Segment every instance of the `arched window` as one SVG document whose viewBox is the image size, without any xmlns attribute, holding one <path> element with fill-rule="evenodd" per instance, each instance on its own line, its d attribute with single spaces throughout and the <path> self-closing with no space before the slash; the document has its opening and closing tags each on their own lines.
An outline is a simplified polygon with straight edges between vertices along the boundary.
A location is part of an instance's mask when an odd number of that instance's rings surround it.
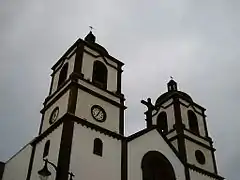
<svg viewBox="0 0 240 180">
<path fill-rule="evenodd" d="M 166 111 L 165 113 L 164 111 L 160 113 L 157 118 L 157 125 L 161 130 L 163 133 L 167 133 L 168 131 L 167 116 Z"/>
<path fill-rule="evenodd" d="M 47 155 L 48 157 L 50 145 L 50 140 L 46 140 L 48 141 L 45 143 L 43 154 L 43 158 L 45 158 Z"/>
<path fill-rule="evenodd" d="M 143 178 L 141 179 L 146 180 L 162 180 L 160 179 L 169 180 L 176 180 L 174 170 L 171 164 L 168 160 L 164 155 L 157 151 L 148 151 L 144 156 L 142 160 L 142 164 L 141 165 Z"/>
<path fill-rule="evenodd" d="M 102 156 L 103 146 L 103 145 L 102 141 L 98 138 L 97 137 L 94 141 L 93 153 L 97 155 Z"/>
<path fill-rule="evenodd" d="M 93 84 L 94 84 L 99 87 L 102 88 L 106 89 L 107 87 L 107 80 L 108 72 L 106 67 L 103 63 L 99 61 L 95 61 L 93 67 L 93 73 L 92 80 Z"/>
<path fill-rule="evenodd" d="M 199 130 L 197 117 L 193 111 L 192 110 L 188 110 L 188 115 L 189 129 L 196 134 L 199 135 Z"/>
<path fill-rule="evenodd" d="M 66 63 L 62 68 L 59 75 L 58 86 L 58 87 L 64 83 L 67 77 L 68 67 L 68 63 Z"/>
</svg>

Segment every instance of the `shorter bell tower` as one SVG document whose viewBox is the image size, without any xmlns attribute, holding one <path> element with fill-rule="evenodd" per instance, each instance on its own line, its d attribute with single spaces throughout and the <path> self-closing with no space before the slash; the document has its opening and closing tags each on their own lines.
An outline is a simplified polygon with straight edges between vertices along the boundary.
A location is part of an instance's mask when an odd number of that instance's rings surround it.
<svg viewBox="0 0 240 180">
<path fill-rule="evenodd" d="M 153 108 L 151 122 L 147 119 L 149 129 L 150 128 L 149 124 L 152 124 L 152 126 L 157 126 L 170 144 L 176 149 L 181 160 L 185 163 L 187 167 L 195 168 L 211 175 L 213 174 L 217 174 L 217 169 L 214 152 L 215 151 L 212 140 L 209 136 L 207 127 L 205 111 L 206 109 L 194 102 L 192 98 L 186 93 L 178 90 L 177 82 L 172 79 L 167 83 L 167 92 L 159 96 Z M 185 171 L 189 172 L 188 170 Z"/>
</svg>

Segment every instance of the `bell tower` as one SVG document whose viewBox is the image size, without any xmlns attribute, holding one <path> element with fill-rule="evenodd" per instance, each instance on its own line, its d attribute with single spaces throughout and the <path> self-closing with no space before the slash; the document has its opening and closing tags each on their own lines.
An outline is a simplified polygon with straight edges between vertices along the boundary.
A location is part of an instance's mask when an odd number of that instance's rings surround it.
<svg viewBox="0 0 240 180">
<path fill-rule="evenodd" d="M 124 104 L 124 96 L 121 92 L 121 76 L 123 63 L 108 54 L 107 49 L 96 43 L 96 39 L 91 30 L 84 40 L 78 39 L 67 51 L 52 68 L 53 71 L 49 96 L 45 99 L 44 106 L 41 112 L 43 115 L 42 121 L 39 133 L 41 134 L 52 125 L 66 113 L 72 114 L 81 119 L 97 125 L 112 131 L 123 135 L 124 127 L 123 116 L 125 107 Z"/>
<path fill-rule="evenodd" d="M 213 141 L 209 136 L 207 127 L 205 111 L 206 109 L 194 102 L 192 98 L 187 94 L 183 92 L 178 90 L 177 84 L 172 78 L 167 84 L 168 91 L 160 96 L 156 101 L 153 112 L 152 117 L 152 124 L 158 127 L 167 140 L 176 150 L 180 158 L 186 166 L 186 171 L 189 177 L 191 176 L 190 169 L 192 169 L 206 173 L 213 177 L 217 176 L 217 168 L 214 154 L 215 150 L 213 146 Z"/>
<path fill-rule="evenodd" d="M 124 111 L 126 108 L 124 105 L 124 96 L 121 90 L 121 79 L 123 63 L 110 55 L 106 49 L 100 45 L 96 43 L 96 39 L 91 30 L 84 39 L 78 39 L 55 64 L 52 68 L 51 83 L 48 97 L 44 101 L 44 106 L 41 111 L 42 115 L 38 138 L 33 141 L 34 147 L 33 154 L 43 154 L 43 158 L 53 159 L 52 153 L 54 153 L 55 158 L 51 161 L 55 162 L 57 168 L 56 179 L 61 180 L 67 180 L 69 175 L 68 170 L 74 171 L 76 178 L 80 180 L 82 176 L 88 179 L 92 179 L 93 172 L 89 171 L 93 166 L 97 169 L 103 167 L 111 168 L 115 171 L 114 175 L 121 172 L 119 164 L 121 161 L 121 143 L 120 139 L 124 137 Z M 34 176 L 38 172 L 36 168 L 41 166 L 42 161 L 41 157 L 35 156 L 32 160 L 31 168 L 36 167 L 33 171 Z M 103 179 L 113 179 L 112 174 L 103 174 L 99 171 L 100 174 L 95 175 Z M 114 153 L 109 153 L 109 149 L 114 149 Z M 122 176 L 118 175 L 119 179 Z"/>
</svg>

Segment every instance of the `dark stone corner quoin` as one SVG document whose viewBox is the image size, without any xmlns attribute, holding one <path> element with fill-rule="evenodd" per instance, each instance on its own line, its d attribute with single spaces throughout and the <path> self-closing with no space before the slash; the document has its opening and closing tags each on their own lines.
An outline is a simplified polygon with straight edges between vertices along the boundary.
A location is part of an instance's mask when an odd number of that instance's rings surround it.
<svg viewBox="0 0 240 180">
<path fill-rule="evenodd" d="M 5 164 L 5 163 L 0 161 L 0 180 L 1 180 L 3 175 Z"/>
</svg>

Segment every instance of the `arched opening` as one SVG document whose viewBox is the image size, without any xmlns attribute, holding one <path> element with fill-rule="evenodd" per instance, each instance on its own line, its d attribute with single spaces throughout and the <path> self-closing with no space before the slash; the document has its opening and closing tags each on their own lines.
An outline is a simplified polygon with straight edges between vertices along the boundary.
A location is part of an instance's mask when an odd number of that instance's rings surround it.
<svg viewBox="0 0 240 180">
<path fill-rule="evenodd" d="M 96 138 L 94 141 L 93 153 L 97 155 L 102 156 L 103 146 L 103 144 L 101 140 L 102 139 Z"/>
<path fill-rule="evenodd" d="M 167 116 L 166 111 L 165 113 L 164 111 L 160 113 L 157 118 L 157 125 L 163 133 L 167 133 L 168 131 Z"/>
<path fill-rule="evenodd" d="M 45 143 L 43 154 L 43 158 L 47 157 L 49 153 L 50 144 L 50 140 L 46 140 L 48 141 Z"/>
<path fill-rule="evenodd" d="M 198 135 L 199 135 L 199 130 L 197 117 L 195 113 L 191 110 L 188 110 L 188 115 L 189 129 L 194 133 Z"/>
<path fill-rule="evenodd" d="M 164 155 L 157 151 L 148 151 L 144 156 L 142 160 L 142 164 L 141 165 L 143 178 L 141 179 L 146 180 L 162 180 L 160 179 L 169 180 L 176 180 L 174 170 L 171 164 L 168 160 Z"/>
<path fill-rule="evenodd" d="M 58 86 L 58 87 L 64 83 L 67 77 L 68 67 L 68 63 L 66 63 L 62 68 L 59 75 Z"/>
<path fill-rule="evenodd" d="M 108 71 L 106 67 L 103 63 L 99 61 L 95 61 L 93 67 L 93 73 L 92 80 L 93 84 L 94 84 L 99 87 L 105 89 L 107 88 L 107 79 Z"/>
</svg>

